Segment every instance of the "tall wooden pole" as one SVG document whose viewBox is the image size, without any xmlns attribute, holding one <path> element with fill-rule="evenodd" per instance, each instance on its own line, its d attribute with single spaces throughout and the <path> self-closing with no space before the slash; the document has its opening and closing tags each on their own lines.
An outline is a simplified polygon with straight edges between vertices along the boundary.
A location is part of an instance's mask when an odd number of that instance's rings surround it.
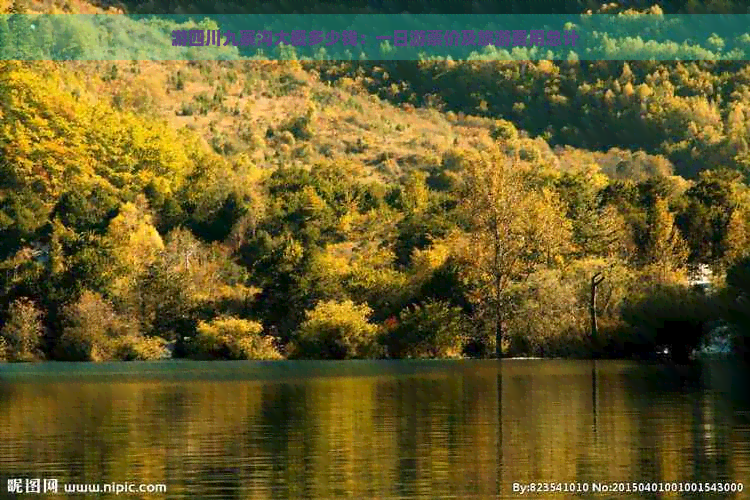
<svg viewBox="0 0 750 500">
<path fill-rule="evenodd" d="M 592 346 L 598 339 L 598 327 L 597 322 L 596 301 L 597 287 L 606 279 L 603 277 L 601 272 L 597 272 L 591 279 L 590 311 L 591 321 L 591 338 Z"/>
</svg>

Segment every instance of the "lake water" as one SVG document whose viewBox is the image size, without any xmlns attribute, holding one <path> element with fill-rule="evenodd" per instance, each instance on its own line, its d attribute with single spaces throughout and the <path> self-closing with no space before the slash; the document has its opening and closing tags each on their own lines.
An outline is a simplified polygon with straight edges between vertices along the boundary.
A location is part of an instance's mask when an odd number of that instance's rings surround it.
<svg viewBox="0 0 750 500">
<path fill-rule="evenodd" d="M 153 485 L 165 484 L 166 494 L 68 494 L 59 498 L 324 499 L 347 498 L 357 499 L 634 498 L 750 498 L 750 398 L 747 372 L 728 362 L 707 363 L 679 372 L 667 367 L 622 362 L 509 360 L 449 362 L 196 362 L 0 365 L 0 497 L 56 498 L 50 494 L 15 495 L 6 490 L 7 479 L 26 486 L 25 479 L 40 479 L 40 488 L 54 485 L 45 479 L 57 479 L 59 493 L 69 483 Z M 536 481 L 591 483 L 642 482 L 744 483 L 743 493 L 556 493 L 519 495 L 512 485 Z"/>
</svg>

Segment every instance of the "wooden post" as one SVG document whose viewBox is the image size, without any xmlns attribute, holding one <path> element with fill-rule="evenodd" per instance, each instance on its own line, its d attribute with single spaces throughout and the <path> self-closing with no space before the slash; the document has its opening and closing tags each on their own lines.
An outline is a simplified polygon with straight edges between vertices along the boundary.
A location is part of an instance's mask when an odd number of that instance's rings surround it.
<svg viewBox="0 0 750 500">
<path fill-rule="evenodd" d="M 596 307 L 596 299 L 597 287 L 606 279 L 603 277 L 601 272 L 597 272 L 591 279 L 590 313 L 591 319 L 591 338 L 592 344 L 598 339 L 598 331 Z"/>
</svg>

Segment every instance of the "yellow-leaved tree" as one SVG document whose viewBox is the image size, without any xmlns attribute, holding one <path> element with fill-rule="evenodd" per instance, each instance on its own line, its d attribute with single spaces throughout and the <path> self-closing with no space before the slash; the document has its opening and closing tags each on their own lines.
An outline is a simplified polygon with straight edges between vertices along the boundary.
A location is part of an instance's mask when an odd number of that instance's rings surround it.
<svg viewBox="0 0 750 500">
<path fill-rule="evenodd" d="M 499 155 L 481 153 L 468 162 L 464 175 L 465 184 L 462 202 L 466 231 L 454 237 L 454 245 L 466 271 L 468 280 L 473 284 L 473 299 L 481 315 L 494 323 L 496 355 L 501 358 L 504 341 L 504 325 L 512 311 L 510 296 L 511 285 L 527 277 L 540 266 L 562 263 L 565 255 L 571 248 L 571 223 L 565 216 L 565 209 L 552 192 L 531 187 L 526 181 L 526 163 Z"/>
<path fill-rule="evenodd" d="M 685 269 L 689 252 L 689 248 L 674 222 L 674 217 L 669 210 L 667 201 L 661 198 L 657 198 L 647 215 L 649 231 L 646 243 L 646 273 L 660 283 L 668 283 L 678 281 L 682 281 L 686 278 Z"/>
<path fill-rule="evenodd" d="M 133 203 L 125 203 L 121 207 L 118 215 L 110 221 L 107 231 L 106 240 L 110 246 L 114 261 L 111 271 L 112 277 L 108 291 L 118 305 L 133 312 L 140 308 L 138 284 L 138 279 L 158 257 L 160 251 L 164 249 L 164 244 L 159 234 L 151 222 L 151 218 L 141 200 L 140 206 Z"/>
</svg>

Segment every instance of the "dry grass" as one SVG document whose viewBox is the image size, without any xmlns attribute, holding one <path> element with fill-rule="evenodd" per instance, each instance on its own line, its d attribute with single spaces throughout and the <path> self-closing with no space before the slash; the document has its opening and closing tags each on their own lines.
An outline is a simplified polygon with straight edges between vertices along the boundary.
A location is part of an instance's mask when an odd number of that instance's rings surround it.
<svg viewBox="0 0 750 500">
<path fill-rule="evenodd" d="M 314 73 L 305 72 L 293 63 L 271 62 L 218 62 L 196 61 L 136 62 L 116 62 L 117 71 L 112 72 L 112 62 L 82 62 L 60 63 L 76 70 L 90 94 L 111 99 L 116 105 L 167 120 L 174 128 L 189 127 L 201 133 L 209 144 L 214 144 L 228 156 L 245 153 L 264 166 L 273 167 L 294 157 L 308 164 L 326 158 L 334 160 L 344 158 L 369 167 L 372 177 L 383 179 L 398 177 L 406 170 L 432 163 L 446 151 L 455 148 L 485 148 L 493 142 L 489 137 L 490 121 L 468 117 L 452 118 L 432 109 L 416 109 L 411 106 L 397 107 L 365 93 L 355 84 L 331 86 L 319 81 Z M 303 116 L 310 109 L 315 109 L 309 126 L 311 137 L 291 145 L 273 137 L 272 131 L 281 130 L 295 118 Z"/>
</svg>

